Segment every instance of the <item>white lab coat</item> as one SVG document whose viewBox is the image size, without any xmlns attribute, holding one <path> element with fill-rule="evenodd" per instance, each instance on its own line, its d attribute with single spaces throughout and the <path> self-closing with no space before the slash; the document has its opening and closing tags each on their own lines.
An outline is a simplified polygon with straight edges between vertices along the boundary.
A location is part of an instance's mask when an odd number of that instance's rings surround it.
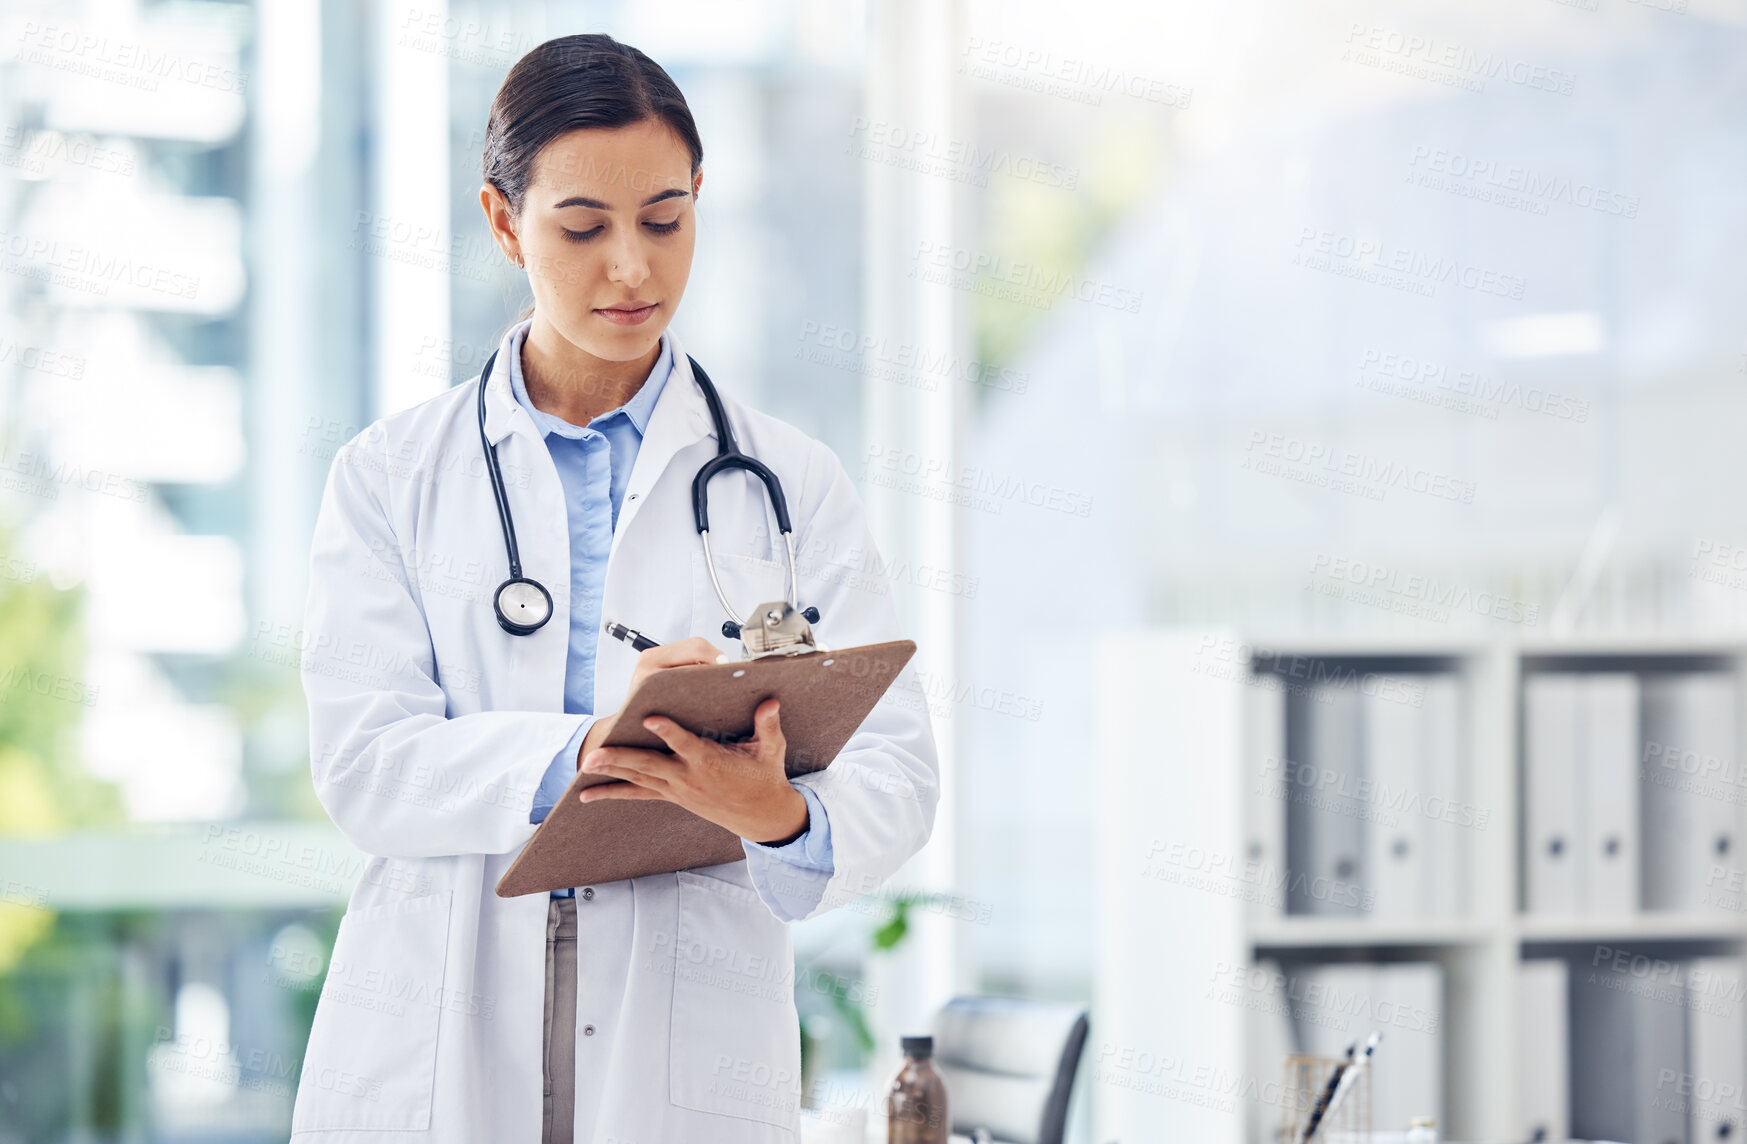
<svg viewBox="0 0 1747 1144">
<path fill-rule="evenodd" d="M 568 528 L 560 480 L 537 428 L 510 391 L 507 356 L 501 353 L 487 391 L 487 436 L 497 444 L 525 571 L 554 595 L 553 619 L 531 636 L 510 636 L 496 622 L 491 599 L 508 566 L 478 431 L 475 382 L 373 423 L 334 455 L 313 540 L 302 672 L 309 705 L 315 792 L 345 837 L 370 856 L 340 927 L 306 1053 L 293 1116 L 293 1140 L 308 1144 L 391 1140 L 424 1144 L 535 1144 L 541 1137 L 546 894 L 499 899 L 493 887 L 534 831 L 528 811 L 545 769 L 585 717 L 562 712 L 570 621 Z M 751 860 L 600 885 L 578 898 L 577 1142 L 792 1142 L 798 1139 L 799 1043 L 789 926 L 768 886 L 786 867 L 749 847 Z M 701 634 L 738 656 L 705 569 L 691 511 L 691 478 L 717 447 L 706 405 L 675 337 L 675 369 L 656 402 L 630 476 L 608 559 L 602 613 L 665 642 Z M 924 696 L 909 666 L 827 770 L 797 779 L 817 792 L 829 819 L 836 871 L 808 917 L 872 891 L 928 840 L 938 795 L 938 763 Z M 903 638 L 857 491 L 833 451 L 792 427 L 721 394 L 741 448 L 775 470 L 786 491 L 800 559 L 800 601 L 820 607 L 819 640 L 838 648 Z M 760 484 L 736 471 L 711 482 L 711 538 L 726 593 L 738 610 L 787 595 L 779 535 Z M 626 644 L 599 634 L 593 710 L 611 713 L 624 699 L 636 655 Z"/>
</svg>

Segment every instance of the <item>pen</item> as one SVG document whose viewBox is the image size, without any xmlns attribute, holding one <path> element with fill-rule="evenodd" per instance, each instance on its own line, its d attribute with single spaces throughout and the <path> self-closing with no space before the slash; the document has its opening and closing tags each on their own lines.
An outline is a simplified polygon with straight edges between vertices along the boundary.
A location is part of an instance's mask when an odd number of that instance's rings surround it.
<svg viewBox="0 0 1747 1144">
<path fill-rule="evenodd" d="M 606 633 L 629 644 L 634 651 L 640 652 L 663 645 L 636 630 L 612 621 L 608 621 L 603 624 L 603 628 Z M 719 664 L 729 662 L 729 655 L 719 654 L 714 661 Z"/>
<path fill-rule="evenodd" d="M 660 645 L 659 643 L 636 630 L 614 621 L 607 621 L 604 625 L 605 632 L 611 636 L 629 643 L 634 650 L 640 652 Z"/>
<path fill-rule="evenodd" d="M 1307 1144 L 1315 1134 L 1326 1114 L 1330 1103 L 1343 1075 L 1352 1064 L 1357 1047 L 1356 1041 L 1346 1049 L 1345 1058 L 1336 1065 L 1313 1110 L 1312 1114 L 1300 1139 L 1300 1144 Z"/>
<path fill-rule="evenodd" d="M 1356 1062 L 1346 1069 L 1342 1076 L 1338 1087 L 1329 1102 L 1324 1114 L 1324 1120 L 1331 1119 L 1351 1088 L 1355 1086 L 1360 1075 L 1366 1068 L 1381 1037 L 1381 1033 L 1373 1030 Z"/>
</svg>

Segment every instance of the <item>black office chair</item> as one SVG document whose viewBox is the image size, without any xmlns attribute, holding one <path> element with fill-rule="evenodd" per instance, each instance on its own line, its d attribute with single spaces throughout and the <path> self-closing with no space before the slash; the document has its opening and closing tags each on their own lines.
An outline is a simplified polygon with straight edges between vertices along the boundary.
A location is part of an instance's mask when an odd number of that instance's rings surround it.
<svg viewBox="0 0 1747 1144">
<path fill-rule="evenodd" d="M 994 1140 L 1016 1144 L 1062 1144 L 1073 1083 L 1089 1027 L 1086 1009 L 1073 1004 L 993 997 L 961 997 L 952 999 L 935 1017 L 934 1064 L 946 1084 L 952 1131 L 973 1136 L 978 1128 L 986 1129 Z"/>
</svg>

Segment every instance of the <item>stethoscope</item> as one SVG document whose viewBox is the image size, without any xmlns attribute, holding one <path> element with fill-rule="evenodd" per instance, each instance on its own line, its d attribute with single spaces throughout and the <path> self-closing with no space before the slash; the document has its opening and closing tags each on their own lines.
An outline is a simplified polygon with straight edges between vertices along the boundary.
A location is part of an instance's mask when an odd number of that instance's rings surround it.
<svg viewBox="0 0 1747 1144">
<path fill-rule="evenodd" d="M 818 608 L 799 609 L 798 582 L 791 525 L 780 480 L 766 465 L 740 451 L 716 389 L 701 366 L 688 354 L 693 376 L 708 405 L 718 440 L 718 454 L 699 468 L 691 487 L 696 528 L 702 540 L 706 566 L 718 598 L 730 618 L 721 628 L 727 638 L 740 640 L 743 626 L 722 590 L 710 550 L 707 493 L 709 479 L 728 469 L 742 469 L 761 479 L 767 491 L 785 545 L 788 573 L 788 604 L 811 624 L 819 622 Z M 480 435 L 508 556 L 510 578 L 500 584 L 494 596 L 494 609 L 501 628 L 513 635 L 530 635 L 548 622 L 554 610 L 550 593 L 536 580 L 524 576 L 496 448 L 486 436 L 486 387 L 498 352 L 494 350 L 480 375 L 478 401 Z"/>
</svg>

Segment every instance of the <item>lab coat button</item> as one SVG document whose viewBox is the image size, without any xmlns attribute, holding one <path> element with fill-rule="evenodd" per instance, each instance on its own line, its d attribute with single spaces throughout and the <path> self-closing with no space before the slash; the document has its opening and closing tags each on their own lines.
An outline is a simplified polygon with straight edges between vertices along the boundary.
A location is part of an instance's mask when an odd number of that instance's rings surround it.
<svg viewBox="0 0 1747 1144">
<path fill-rule="evenodd" d="M 585 1036 L 593 1036 L 595 1033 L 595 1028 L 591 1023 L 584 1026 L 583 1032 Z"/>
<path fill-rule="evenodd" d="M 596 894 L 591 886 L 583 889 L 582 896 L 585 900 L 592 900 Z"/>
</svg>

